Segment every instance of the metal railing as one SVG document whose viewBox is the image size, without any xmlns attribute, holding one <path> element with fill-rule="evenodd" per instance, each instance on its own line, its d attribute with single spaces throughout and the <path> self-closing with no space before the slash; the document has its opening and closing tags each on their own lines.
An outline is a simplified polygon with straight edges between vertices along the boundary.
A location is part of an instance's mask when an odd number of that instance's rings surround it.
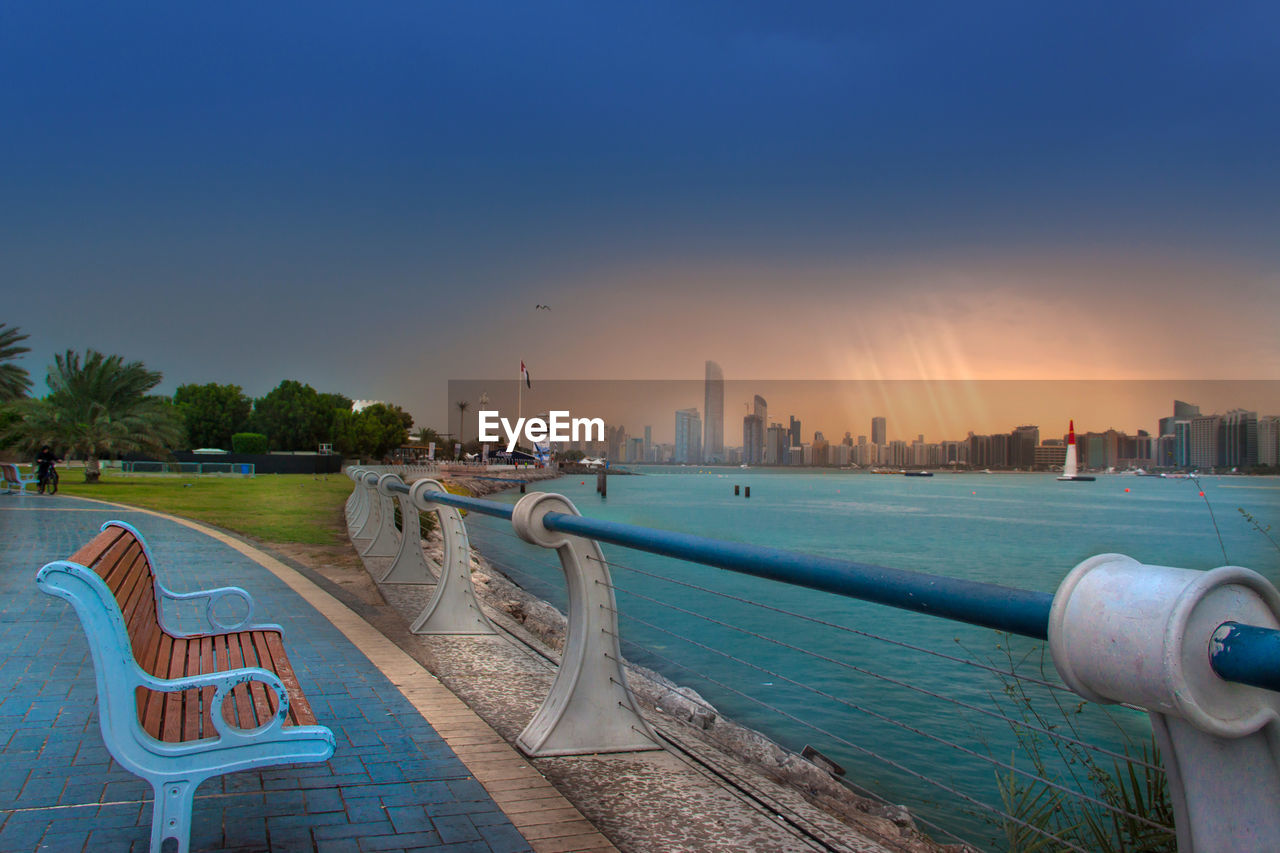
<svg viewBox="0 0 1280 853">
<path fill-rule="evenodd" d="M 255 464 L 238 462 L 171 462 L 149 461 L 121 461 L 120 465 L 121 475 L 161 475 L 234 476 L 251 477 L 255 476 Z"/>
<path fill-rule="evenodd" d="M 616 592 L 649 609 L 634 622 L 761 674 L 802 688 L 886 726 L 986 761 L 1014 787 L 1034 778 L 1054 795 L 1086 795 L 968 746 L 943 727 L 912 725 L 864 706 L 829 688 L 815 688 L 742 654 L 725 653 L 673 630 L 648 610 L 664 610 L 795 651 L 844 672 L 872 678 L 999 720 L 1015 730 L 1067 742 L 1066 750 L 1089 749 L 1148 774 L 1167 772 L 1179 850 L 1280 849 L 1280 768 L 1276 728 L 1280 709 L 1280 593 L 1258 574 L 1235 566 L 1202 572 L 1142 564 L 1115 553 L 1089 559 L 1070 572 L 1054 595 L 581 517 L 567 498 L 545 493 L 529 494 L 514 505 L 449 494 L 431 480 L 406 486 L 397 476 L 349 471 L 357 486 L 347 506 L 355 540 L 367 555 L 404 548 L 405 536 L 396 536 L 391 496 L 399 498 L 403 525 L 416 510 L 452 511 L 445 538 L 446 555 L 467 552 L 459 510 L 510 522 L 520 540 L 556 550 L 568 585 L 568 635 L 563 664 L 543 707 L 518 740 L 530 756 L 651 748 L 658 742 L 636 709 L 621 663 Z M 1164 763 L 1091 745 L 1037 716 L 984 707 L 864 666 L 814 653 L 693 607 L 681 607 L 612 580 L 610 568 L 730 600 L 735 596 L 604 559 L 600 542 L 1047 641 L 1053 662 L 1067 686 L 835 624 L 828 627 L 894 646 L 898 653 L 928 654 L 1018 680 L 1018 700 L 1027 682 L 1053 693 L 1126 706 L 1147 713 Z M 1046 835 L 1068 849 L 1083 849 L 1053 835 L 1011 807 L 992 808 L 944 781 L 911 769 L 842 734 L 809 724 L 810 729 L 958 797 L 1027 833 Z M 430 630 L 443 613 L 476 608 L 467 569 L 449 593 L 444 580 L 414 630 Z M 637 648 L 639 655 L 741 695 L 745 703 L 759 699 L 656 651 Z M 1093 797 L 1092 801 L 1142 828 L 1160 829 L 1157 821 Z M 823 620 L 768 604 L 738 599 L 740 603 L 820 624 Z M 580 742 L 584 720 L 600 721 L 589 742 Z M 796 711 L 772 706 L 773 711 L 798 719 Z"/>
</svg>

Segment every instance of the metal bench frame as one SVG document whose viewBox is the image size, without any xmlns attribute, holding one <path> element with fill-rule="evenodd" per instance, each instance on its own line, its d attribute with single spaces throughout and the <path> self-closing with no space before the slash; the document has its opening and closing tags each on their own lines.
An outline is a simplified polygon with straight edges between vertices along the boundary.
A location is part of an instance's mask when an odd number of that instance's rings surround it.
<svg viewBox="0 0 1280 853">
<path fill-rule="evenodd" d="M 262 667 L 243 667 L 172 679 L 157 678 L 144 670 L 135 659 L 128 627 L 114 593 L 94 570 L 68 559 L 45 564 L 36 577 L 41 591 L 64 599 L 74 607 L 87 637 L 94 661 L 101 728 L 106 747 L 121 765 L 151 783 L 155 795 L 150 851 L 160 853 L 165 840 L 176 839 L 178 853 L 188 852 L 193 799 L 197 787 L 206 779 L 232 772 L 288 763 L 325 761 L 332 756 L 336 744 L 331 730 L 319 725 L 283 726 L 289 710 L 289 693 L 278 674 Z M 234 687 L 253 682 L 262 684 L 277 697 L 275 718 L 254 728 L 242 728 L 227 721 L 221 712 L 210 713 L 216 737 L 174 743 L 157 740 L 141 727 L 137 705 L 138 687 L 165 693 L 213 687 L 212 709 L 220 711 Z M 229 587 L 179 594 L 164 588 L 156 578 L 154 589 L 161 628 L 175 638 L 198 636 L 173 630 L 164 620 L 161 600 L 182 601 L 207 600 L 206 618 L 212 631 L 279 630 L 278 625 L 247 625 L 253 611 L 252 597 L 244 589 Z M 248 611 L 238 623 L 228 625 L 217 618 L 214 607 L 221 599 L 239 597 L 248 604 Z M 110 520 L 101 528 L 119 527 L 135 535 L 154 574 L 154 563 L 145 541 L 130 524 Z"/>
<path fill-rule="evenodd" d="M 9 484 L 10 491 L 12 491 L 12 485 L 17 485 L 19 488 L 18 494 L 23 495 L 27 495 L 26 488 L 29 485 L 38 485 L 38 477 L 33 473 L 32 477 L 24 479 L 16 463 L 0 463 L 0 476 L 6 484 Z"/>
</svg>

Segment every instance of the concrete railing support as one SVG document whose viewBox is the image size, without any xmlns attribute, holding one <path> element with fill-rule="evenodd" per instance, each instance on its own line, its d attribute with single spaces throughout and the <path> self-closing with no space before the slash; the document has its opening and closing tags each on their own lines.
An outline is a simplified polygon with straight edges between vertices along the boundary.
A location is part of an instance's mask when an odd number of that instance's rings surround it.
<svg viewBox="0 0 1280 853">
<path fill-rule="evenodd" d="M 352 494 L 347 501 L 347 516 L 349 530 L 357 530 L 365 523 L 369 509 L 368 491 L 363 481 L 364 470 L 359 468 L 349 470 L 348 475 L 353 481 L 355 485 Z"/>
<path fill-rule="evenodd" d="M 371 473 L 370 477 L 376 477 L 376 490 L 370 495 L 375 504 L 376 526 L 370 531 L 372 539 L 360 552 L 361 556 L 376 557 L 392 557 L 400 550 L 400 534 L 395 525 L 395 502 L 387 486 L 393 482 L 401 485 L 402 481 L 395 473 L 385 473 L 380 476 Z"/>
<path fill-rule="evenodd" d="M 609 571 L 599 544 L 593 540 L 547 530 L 541 520 L 548 511 L 581 515 L 568 499 L 555 493 L 532 493 L 515 505 L 512 521 L 516 531 L 525 541 L 556 550 L 566 577 L 569 602 L 568 627 L 562 662 L 546 700 L 516 741 L 527 756 L 544 756 L 646 750 L 660 748 L 653 732 L 638 711 L 621 663 L 616 603 Z"/>
<path fill-rule="evenodd" d="M 496 632 L 476 600 L 471 579 L 471 555 L 468 537 L 459 510 L 432 501 L 432 495 L 445 492 L 443 485 L 432 479 L 420 479 L 410 487 L 410 500 L 420 510 L 436 511 L 442 534 L 443 552 L 438 581 L 433 596 L 410 628 L 414 634 L 491 634 Z"/>
<path fill-rule="evenodd" d="M 1250 570 L 1229 565 L 1205 572 L 1141 564 L 1123 555 L 1104 554 L 1083 562 L 1065 578 L 1054 598 L 1048 634 L 1054 663 L 1067 685 L 1086 698 L 1098 702 L 1130 702 L 1148 709 L 1169 780 L 1179 852 L 1280 850 L 1280 693 L 1223 680 L 1212 669 L 1211 658 L 1232 631 L 1226 622 L 1280 629 L 1280 594 L 1265 578 Z"/>
<path fill-rule="evenodd" d="M 423 584 L 434 583 L 437 576 L 436 572 L 425 557 L 422 546 L 419 510 L 409 495 L 397 494 L 396 499 L 400 508 L 401 522 L 401 532 L 399 548 L 391 564 L 378 581 L 384 583 Z"/>
<path fill-rule="evenodd" d="M 374 537 L 381 523 L 381 504 L 376 491 L 379 475 L 371 472 L 362 472 L 357 482 L 365 492 L 364 498 L 366 506 L 361 518 L 352 526 L 355 531 L 350 537 L 356 542 L 358 549 L 363 549 Z"/>
</svg>

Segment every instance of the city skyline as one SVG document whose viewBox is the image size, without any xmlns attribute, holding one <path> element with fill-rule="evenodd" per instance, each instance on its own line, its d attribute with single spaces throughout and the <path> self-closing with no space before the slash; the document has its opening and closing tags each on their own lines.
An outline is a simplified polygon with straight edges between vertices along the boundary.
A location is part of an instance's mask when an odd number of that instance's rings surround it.
<svg viewBox="0 0 1280 853">
<path fill-rule="evenodd" d="M 41 383 L 55 352 L 92 347 L 164 372 L 163 394 L 185 383 L 229 382 L 259 397 L 287 378 L 354 398 L 394 401 L 425 425 L 444 427 L 450 377 L 512 375 L 522 358 L 536 377 L 697 379 L 708 352 L 740 377 L 822 379 L 1280 379 L 1280 164 L 1280 114 L 1268 106 L 1280 84 L 1280 9 L 1266 3 L 1150 10 L 1084 2 L 1066 11 L 1043 6 L 781 7 L 554 4 L 551 8 L 375 4 L 367 7 L 175 6 L 73 3 L 12 5 L 0 30 L 0 152 L 0 265 L 9 322 L 30 336 L 22 365 Z"/>
<path fill-rule="evenodd" d="M 922 433 L 931 441 L 963 439 L 970 430 L 978 434 L 1007 433 L 1021 425 L 1034 423 L 1047 438 L 1066 434 L 1068 422 L 1074 419 L 1078 432 L 1117 430 L 1133 435 L 1140 429 L 1159 436 L 1161 420 L 1169 417 L 1175 400 L 1194 399 L 1205 413 L 1223 413 L 1242 407 L 1257 411 L 1259 417 L 1280 413 L 1280 381 L 1012 381 L 952 382 L 902 381 L 885 382 L 725 379 L 725 445 L 740 447 L 743 416 L 755 413 L 757 396 L 767 414 L 763 429 L 780 422 L 785 430 L 798 417 L 805 443 L 818 431 L 838 442 L 846 431 L 873 439 L 873 419 L 885 418 L 887 441 L 912 440 Z M 699 416 L 699 444 L 704 437 L 704 381 L 621 380 L 613 382 L 546 380 L 524 397 L 525 414 L 567 408 L 576 416 L 600 416 L 608 423 L 634 431 L 651 425 L 654 443 L 673 443 L 672 412 L 691 409 Z M 450 409 L 459 399 L 476 400 L 481 392 L 489 394 L 492 408 L 515 407 L 515 383 L 499 380 L 455 380 L 450 382 Z M 474 437 L 474 420 L 468 432 Z"/>
</svg>

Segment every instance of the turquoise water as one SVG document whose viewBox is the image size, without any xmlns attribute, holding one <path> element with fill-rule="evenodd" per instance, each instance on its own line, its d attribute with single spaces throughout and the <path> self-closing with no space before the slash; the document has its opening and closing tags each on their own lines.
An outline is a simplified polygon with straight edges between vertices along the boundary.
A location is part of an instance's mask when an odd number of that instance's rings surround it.
<svg viewBox="0 0 1280 853">
<path fill-rule="evenodd" d="M 796 750 L 808 743 L 847 767 L 849 780 L 909 808 L 938 827 L 987 846 L 996 846 L 992 817 L 963 797 L 999 804 L 990 756 L 1006 761 L 1017 754 L 1008 723 L 921 692 L 935 693 L 982 709 L 1010 711 L 1005 680 L 972 667 L 694 589 L 699 587 L 946 654 L 1007 667 L 1013 658 L 1025 674 L 1053 676 L 1043 643 L 981 629 L 606 545 L 617 591 L 625 655 L 701 693 L 722 712 Z M 1280 552 L 1239 513 L 1243 507 L 1264 526 L 1280 529 L 1280 479 L 1234 477 L 1202 478 L 1199 482 L 1125 476 L 1101 477 L 1094 483 L 1058 483 L 1051 475 L 971 474 L 911 478 L 830 471 L 646 468 L 644 476 L 610 478 L 607 500 L 594 494 L 594 478 L 566 477 L 538 486 L 568 496 L 586 516 L 1050 592 L 1075 564 L 1098 553 L 1120 552 L 1146 563 L 1207 570 L 1230 561 L 1280 582 Z M 504 522 L 470 515 L 467 524 L 480 551 L 532 592 L 564 607 L 563 583 L 554 555 L 516 540 Z M 1119 708 L 1106 715 L 1091 708 L 1070 718 L 1085 740 L 1120 749 L 1147 736 L 1145 717 Z M 1061 724 L 1049 690 L 1028 687 L 1033 707 Z M 733 485 L 751 486 L 752 498 L 733 496 Z M 1078 705 L 1068 693 L 1058 700 L 1072 712 Z M 513 503 L 518 493 L 494 496 Z"/>
</svg>

